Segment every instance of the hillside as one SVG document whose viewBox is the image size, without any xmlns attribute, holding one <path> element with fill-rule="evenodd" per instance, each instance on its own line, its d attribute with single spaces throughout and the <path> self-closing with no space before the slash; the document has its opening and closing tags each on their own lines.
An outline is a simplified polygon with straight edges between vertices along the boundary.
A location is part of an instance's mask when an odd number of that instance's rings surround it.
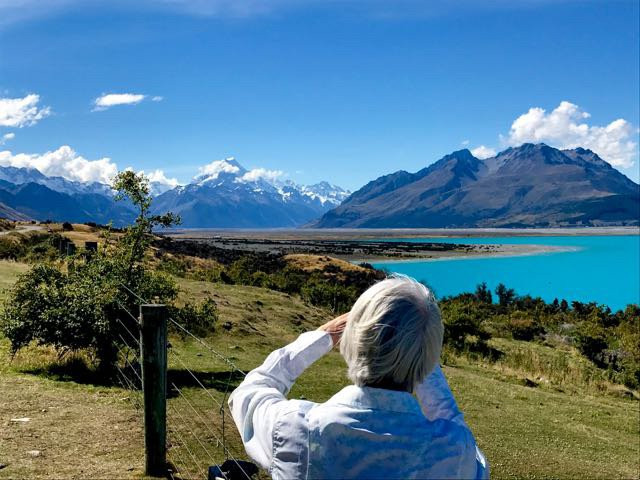
<svg viewBox="0 0 640 480">
<path fill-rule="evenodd" d="M 310 226 L 324 228 L 344 228 L 537 227 L 617 225 L 637 225 L 640 218 L 640 187 L 612 167 L 592 151 L 579 148 L 572 150 L 559 150 L 544 144 L 525 144 L 519 147 L 507 149 L 494 157 L 482 160 L 475 157 L 466 149 L 447 155 L 433 164 L 413 174 L 401 171 L 378 178 L 355 192 L 338 207 L 328 212 Z"/>
<path fill-rule="evenodd" d="M 555 478 L 630 478 L 637 474 L 637 422 L 633 421 L 638 401 L 602 395 L 582 382 L 581 363 L 574 360 L 570 353 L 561 355 L 553 348 L 510 340 L 501 340 L 495 345 L 509 354 L 509 359 L 493 364 L 453 355 L 446 355 L 444 369 L 467 421 L 491 464 L 493 478 L 537 478 L 551 476 Z M 60 361 L 49 348 L 32 347 L 20 353 L 12 362 L 0 362 L 0 386 L 5 394 L 0 402 L 0 415 L 4 418 L 30 417 L 27 423 L 10 422 L 0 430 L 1 478 L 45 478 L 53 471 L 63 477 L 97 477 L 140 478 L 142 470 L 143 440 L 140 415 L 134 407 L 138 395 L 115 385 L 102 384 L 76 368 L 72 358 Z M 220 328 L 206 338 L 208 343 L 247 370 L 259 364 L 270 351 L 294 339 L 300 332 L 317 327 L 331 315 L 325 310 L 309 306 L 296 297 L 262 288 L 181 279 L 181 300 L 190 301 L 212 298 L 218 306 Z M 289 397 L 324 401 L 347 383 L 343 361 L 336 350 L 309 368 L 295 385 Z M 204 379 L 228 375 L 228 367 L 195 342 L 173 335 L 170 370 L 178 379 L 184 362 Z M 536 362 L 541 365 L 573 365 L 573 372 L 560 387 L 555 379 L 525 384 Z M 194 404 L 208 412 L 213 422 L 220 423 L 218 407 L 197 386 L 184 386 L 183 390 Z M 192 428 L 175 417 L 175 410 L 189 411 L 183 400 L 171 397 L 170 402 L 170 421 L 173 428 Z M 189 447 L 203 464 L 212 463 L 195 441 L 179 430 Z M 6 262 L 0 262 L 0 275 L 8 281 L 15 276 L 13 269 L 5 271 Z M 230 442 L 234 449 L 241 449 L 235 428 L 231 427 Z M 219 386 L 208 390 L 218 400 L 223 399 L 224 389 Z M 0 338 L 0 355 L 7 359 L 7 341 Z M 41 451 L 37 458 L 26 452 Z M 215 440 L 206 440 L 215 449 Z"/>
</svg>

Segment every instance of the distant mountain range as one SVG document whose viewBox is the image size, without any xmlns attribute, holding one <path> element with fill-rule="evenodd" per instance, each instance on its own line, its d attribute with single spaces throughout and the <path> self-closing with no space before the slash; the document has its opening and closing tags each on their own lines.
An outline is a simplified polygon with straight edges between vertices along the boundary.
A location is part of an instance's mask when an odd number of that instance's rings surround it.
<svg viewBox="0 0 640 480">
<path fill-rule="evenodd" d="M 182 217 L 184 227 L 205 228 L 263 228 L 308 226 L 322 228 L 515 227 L 534 227 L 636 225 L 640 223 L 640 187 L 591 151 L 583 149 L 561 150 L 542 144 L 526 144 L 503 151 L 492 158 L 478 159 L 465 149 L 450 154 L 416 173 L 400 171 L 373 180 L 353 194 L 326 182 L 305 186 L 282 180 L 263 169 L 248 171 L 232 158 L 214 162 L 189 184 L 173 188 L 163 183 L 153 182 L 150 186 L 154 196 L 153 211 L 160 213 L 171 211 Z M 35 169 L 0 166 L 0 216 L 17 220 L 27 219 L 106 223 L 112 221 L 117 226 L 129 223 L 136 217 L 130 203 L 116 202 L 109 186 L 101 183 L 74 182 L 61 177 L 47 176 Z"/>
<path fill-rule="evenodd" d="M 525 144 L 516 148 L 510 148 L 491 158 L 481 160 L 475 157 L 466 149 L 454 152 L 416 173 L 400 171 L 376 179 L 355 192 L 338 207 L 328 212 L 308 226 L 323 228 L 344 228 L 537 227 L 612 225 L 638 225 L 640 220 L 640 187 L 594 153 L 585 149 L 561 150 L 542 144 Z"/>
<path fill-rule="evenodd" d="M 325 182 L 309 186 L 302 186 L 289 181 L 267 180 L 261 177 L 255 177 L 232 158 L 217 162 L 216 170 L 196 177 L 192 183 L 168 191 L 158 196 L 154 202 L 154 211 L 161 212 L 171 211 L 181 216 L 183 227 L 217 227 L 226 228 L 233 227 L 250 228 L 295 227 L 316 219 L 329 210 L 339 205 L 349 195 L 348 191 Z"/>
<path fill-rule="evenodd" d="M 113 221 L 114 225 L 121 225 L 131 222 L 135 217 L 135 212 L 127 202 L 115 202 L 113 193 L 108 185 L 95 182 L 89 183 L 75 182 L 60 177 L 46 176 L 37 170 L 30 168 L 0 167 L 0 216 L 14 220 L 55 220 L 77 222 L 94 222 L 104 224 Z"/>
<path fill-rule="evenodd" d="M 190 184 L 173 188 L 158 182 L 151 182 L 150 189 L 155 198 L 153 203 L 154 211 L 161 212 L 172 211 L 181 215 L 184 227 L 232 227 L 255 228 L 295 227 L 313 220 L 341 203 L 350 193 L 343 189 L 325 182 L 309 186 L 301 186 L 289 181 L 267 180 L 246 170 L 233 159 L 216 162 L 219 170 L 199 176 Z M 107 185 L 95 182 L 87 183 L 70 181 L 61 177 L 47 176 L 35 169 L 10 167 L 0 167 L 0 216 L 15 220 L 55 220 L 77 222 L 93 222 L 105 224 L 111 221 L 117 226 L 129 223 L 135 218 L 135 212 L 127 202 L 115 202 L 112 189 Z"/>
</svg>

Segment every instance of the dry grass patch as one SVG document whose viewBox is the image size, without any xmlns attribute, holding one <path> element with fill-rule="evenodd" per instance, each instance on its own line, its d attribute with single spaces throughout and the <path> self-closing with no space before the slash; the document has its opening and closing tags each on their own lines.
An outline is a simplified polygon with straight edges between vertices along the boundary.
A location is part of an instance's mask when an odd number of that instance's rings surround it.
<svg viewBox="0 0 640 480">
<path fill-rule="evenodd" d="M 306 272 L 325 271 L 338 271 L 357 272 L 361 273 L 367 271 L 362 267 L 351 263 L 347 261 L 324 255 L 300 254 L 287 254 L 284 258 L 290 265 Z"/>
<path fill-rule="evenodd" d="M 31 376 L 1 375 L 0 383 L 0 462 L 6 465 L 0 472 L 0 478 L 138 478 L 143 476 L 143 442 L 141 417 L 128 400 L 129 392 L 115 388 L 97 388 L 85 385 L 65 384 Z"/>
</svg>

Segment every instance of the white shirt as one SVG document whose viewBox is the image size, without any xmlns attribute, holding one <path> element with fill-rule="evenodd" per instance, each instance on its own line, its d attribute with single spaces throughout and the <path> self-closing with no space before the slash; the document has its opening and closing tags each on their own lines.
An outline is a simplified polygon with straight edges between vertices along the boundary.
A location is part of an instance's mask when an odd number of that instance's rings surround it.
<svg viewBox="0 0 640 480">
<path fill-rule="evenodd" d="M 333 345 L 329 334 L 320 330 L 302 334 L 296 341 L 270 354 L 262 365 L 250 372 L 230 397 L 229 405 L 248 455 L 275 479 L 356 478 L 400 478 L 404 479 L 451 478 L 488 479 L 489 468 L 468 427 L 439 366 L 417 387 L 415 397 L 410 393 L 367 387 L 347 386 L 326 402 L 319 404 L 304 400 L 287 400 L 286 396 L 296 379 L 315 361 L 331 350 Z"/>
</svg>

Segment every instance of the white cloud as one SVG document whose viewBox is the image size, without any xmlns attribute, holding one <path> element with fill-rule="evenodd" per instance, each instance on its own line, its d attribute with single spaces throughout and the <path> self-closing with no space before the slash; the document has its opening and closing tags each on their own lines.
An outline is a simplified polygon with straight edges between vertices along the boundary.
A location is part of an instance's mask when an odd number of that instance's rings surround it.
<svg viewBox="0 0 640 480">
<path fill-rule="evenodd" d="M 99 97 L 94 100 L 94 111 L 104 110 L 111 107 L 121 105 L 134 105 L 139 103 L 145 99 L 147 95 L 128 93 L 112 93 L 110 94 L 105 94 Z"/>
<path fill-rule="evenodd" d="M 279 170 L 270 170 L 263 168 L 257 168 L 251 170 L 247 172 L 241 177 L 240 176 L 240 181 L 253 182 L 261 179 L 271 183 L 275 182 L 276 180 L 284 175 L 284 172 Z"/>
<path fill-rule="evenodd" d="M 580 147 L 591 149 L 612 165 L 618 167 L 628 168 L 633 166 L 638 154 L 637 145 L 633 140 L 634 131 L 630 123 L 623 119 L 617 119 L 605 126 L 590 125 L 585 121 L 590 118 L 590 114 L 584 111 L 578 106 L 567 101 L 563 101 L 553 111 L 547 112 L 539 107 L 530 108 L 528 112 L 518 117 L 513 123 L 507 137 L 502 140 L 509 145 L 518 145 L 529 142 L 534 143 L 544 142 L 561 149 L 568 149 Z"/>
<path fill-rule="evenodd" d="M 0 126 L 7 127 L 15 127 L 20 128 L 34 125 L 40 120 L 50 115 L 51 111 L 50 107 L 39 107 L 38 105 L 40 98 L 38 94 L 29 94 L 22 98 L 0 98 Z"/>
<path fill-rule="evenodd" d="M 144 174 L 148 178 L 150 182 L 158 183 L 169 187 L 174 188 L 180 184 L 176 178 L 170 178 L 166 176 L 163 170 L 157 169 L 145 174 L 144 170 L 138 173 Z"/>
<path fill-rule="evenodd" d="M 162 96 L 153 96 L 151 99 L 151 101 L 156 102 L 160 102 L 164 100 L 164 97 Z"/>
<path fill-rule="evenodd" d="M 5 134 L 1 137 L 0 138 L 0 145 L 2 145 L 6 143 L 6 142 L 15 138 L 15 133 L 10 132 L 10 133 Z"/>
<path fill-rule="evenodd" d="M 198 177 L 205 176 L 211 179 L 217 178 L 220 173 L 230 173 L 235 174 L 240 172 L 240 167 L 236 163 L 233 157 L 228 158 L 223 160 L 217 160 L 198 168 Z"/>
<path fill-rule="evenodd" d="M 484 145 L 481 145 L 471 150 L 471 153 L 476 157 L 480 159 L 483 159 L 490 158 L 496 155 L 496 150 L 490 147 L 488 147 Z"/>
<path fill-rule="evenodd" d="M 96 160 L 89 160 L 77 154 L 70 146 L 64 145 L 54 151 L 50 151 L 43 154 L 32 154 L 20 153 L 15 155 L 8 151 L 0 151 L 0 166 L 8 166 L 34 168 L 48 176 L 60 176 L 73 181 L 110 183 L 117 172 L 117 166 L 107 157 Z"/>
<path fill-rule="evenodd" d="M 460 143 L 464 146 L 466 146 L 470 144 L 470 141 L 467 139 L 464 140 Z"/>
</svg>

